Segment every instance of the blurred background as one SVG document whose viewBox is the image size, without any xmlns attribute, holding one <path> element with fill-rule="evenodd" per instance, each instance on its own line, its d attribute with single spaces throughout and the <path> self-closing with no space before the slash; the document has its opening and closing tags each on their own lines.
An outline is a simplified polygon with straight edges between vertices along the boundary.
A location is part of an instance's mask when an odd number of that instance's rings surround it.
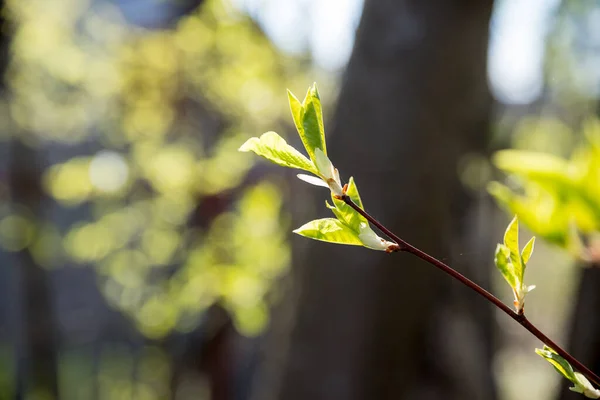
<svg viewBox="0 0 600 400">
<path fill-rule="evenodd" d="M 532 351 L 539 343 L 507 317 L 440 272 L 412 257 L 325 244 L 291 236 L 291 230 L 312 219 L 327 216 L 325 191 L 303 185 L 288 171 L 236 150 L 248 138 L 274 129 L 299 148 L 287 104 L 286 87 L 299 96 L 316 80 L 323 100 L 330 156 L 345 180 L 354 175 L 367 209 L 406 240 L 448 263 L 511 304 L 513 295 L 493 266 L 493 250 L 513 212 L 523 213 L 526 236 L 541 235 L 528 270 L 528 283 L 539 286 L 527 299 L 528 317 L 552 338 L 569 346 L 588 366 L 600 373 L 600 278 L 592 245 L 600 228 L 600 204 L 587 214 L 561 202 L 571 196 L 560 179 L 549 180 L 557 190 L 548 194 L 548 178 L 541 189 L 526 179 L 539 176 L 518 168 L 531 160 L 512 157 L 493 165 L 493 152 L 508 148 L 566 158 L 578 153 L 600 130 L 594 120 L 600 109 L 600 3 L 593 1 L 547 0 L 300 0 L 2 0 L 0 42 L 0 249 L 0 399 L 205 399 L 209 400 L 340 399 L 572 399 L 556 373 Z M 597 163 L 579 184 L 600 196 L 600 150 L 583 158 Z M 569 238 L 574 217 L 583 240 L 575 251 Z M 502 212 L 486 188 L 495 180 L 492 192 L 510 212 Z M 524 190 L 530 202 L 516 202 L 514 193 Z M 556 169 L 579 168 L 581 157 Z"/>
</svg>

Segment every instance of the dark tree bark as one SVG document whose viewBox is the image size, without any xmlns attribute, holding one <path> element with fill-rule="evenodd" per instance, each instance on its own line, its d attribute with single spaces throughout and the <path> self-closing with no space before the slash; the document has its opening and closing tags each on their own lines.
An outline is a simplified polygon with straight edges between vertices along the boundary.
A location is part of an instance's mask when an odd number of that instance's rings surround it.
<svg viewBox="0 0 600 400">
<path fill-rule="evenodd" d="M 21 325 L 19 331 L 21 337 L 15 339 L 17 359 L 17 379 L 14 397 L 21 399 L 34 394 L 47 398 L 58 399 L 58 390 L 56 348 L 56 338 L 57 332 L 48 271 L 37 265 L 27 247 L 13 255 L 11 268 L 17 271 L 20 299 L 13 306 L 19 307 L 18 318 Z M 34 223 L 39 224 L 43 219 L 42 213 L 44 197 L 41 184 L 42 163 L 41 152 L 24 144 L 18 137 L 14 136 L 7 145 L 9 158 L 8 165 L 8 182 L 11 202 L 19 207 L 28 211 Z M 11 31 L 6 19 L 3 15 L 0 19 L 1 30 L 0 37 L 0 92 L 6 99 L 7 91 L 3 75 L 8 65 Z M 17 236 L 27 235 L 27 232 L 12 232 Z M 4 10 L 5 1 L 0 1 L 0 10 Z M 33 232 L 32 242 L 36 240 L 37 232 Z"/>
<path fill-rule="evenodd" d="M 22 334 L 23 348 L 19 358 L 17 394 L 19 398 L 26 398 L 28 394 L 35 393 L 54 399 L 58 398 L 57 363 L 57 328 L 55 319 L 51 284 L 48 271 L 39 266 L 32 257 L 27 247 L 15 254 L 14 268 L 18 268 L 20 275 Z M 10 144 L 10 185 L 12 202 L 27 209 L 37 225 L 43 220 L 42 210 L 44 197 L 41 187 L 40 153 L 20 142 L 18 138 L 12 138 Z M 36 240 L 37 231 L 32 239 Z"/>
<path fill-rule="evenodd" d="M 436 256 L 448 259 L 456 248 L 475 248 L 483 255 L 493 253 L 483 237 L 478 239 L 485 244 L 466 243 L 466 224 L 473 224 L 473 200 L 462 190 L 457 173 L 457 163 L 464 153 L 485 150 L 491 105 L 486 76 L 488 27 L 493 1 L 440 0 L 436 1 L 398 0 L 377 1 L 367 0 L 333 120 L 333 129 L 328 130 L 330 157 L 345 179 L 354 174 L 367 210 L 406 240 Z M 388 255 L 360 248 L 343 247 L 294 238 L 295 250 L 306 248 L 305 256 L 295 256 L 295 288 L 279 312 L 272 335 L 276 340 L 267 362 L 277 366 L 264 370 L 256 399 L 422 399 L 491 399 L 495 397 L 491 373 L 491 333 L 493 312 L 484 301 L 424 262 L 405 254 Z M 468 255 L 452 265 L 487 287 L 490 260 Z M 323 192 L 315 190 L 314 208 L 305 214 L 310 218 L 327 216 Z M 295 198 L 304 197 L 305 188 L 294 193 Z"/>
<path fill-rule="evenodd" d="M 209 385 L 210 400 L 229 400 L 235 398 L 233 358 L 234 344 L 239 337 L 235 330 L 231 316 L 221 305 L 215 305 L 208 309 L 202 324 L 194 333 L 186 335 L 186 337 L 174 336 L 172 342 L 176 346 L 165 346 L 167 351 L 171 354 L 171 398 L 175 399 L 180 386 L 188 379 L 198 379 L 204 374 Z"/>
</svg>

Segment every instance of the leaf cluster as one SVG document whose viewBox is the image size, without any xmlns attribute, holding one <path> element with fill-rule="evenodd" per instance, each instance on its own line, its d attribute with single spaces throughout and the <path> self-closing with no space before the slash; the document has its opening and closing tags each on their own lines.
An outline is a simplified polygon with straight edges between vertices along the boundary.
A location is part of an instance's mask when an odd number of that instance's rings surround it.
<svg viewBox="0 0 600 400">
<path fill-rule="evenodd" d="M 343 188 L 339 173 L 327 156 L 326 144 L 321 103 L 316 84 L 313 84 L 308 90 L 302 103 L 288 90 L 288 96 L 291 113 L 295 126 L 307 153 L 307 157 L 291 146 L 275 132 L 268 132 L 259 137 L 250 138 L 238 149 L 243 152 L 253 152 L 278 165 L 303 170 L 315 176 L 297 175 L 301 179 L 309 183 L 330 188 L 332 204 L 326 202 L 326 207 L 332 211 L 335 217 L 313 220 L 293 231 L 298 234 L 309 238 L 332 243 L 362 246 L 377 250 L 388 250 L 391 243 L 377 236 L 366 219 L 342 200 L 345 195 L 363 210 L 363 205 L 355 182 L 352 177 Z"/>
<path fill-rule="evenodd" d="M 532 254 L 534 248 L 535 236 L 530 239 L 521 251 L 519 249 L 519 240 L 518 231 L 519 229 L 518 218 L 515 216 L 509 225 L 504 236 L 504 243 L 497 245 L 494 262 L 496 266 L 512 289 L 515 299 L 515 306 L 518 312 L 522 312 L 524 305 L 524 298 L 526 294 L 535 288 L 535 286 L 526 286 L 524 283 L 524 277 L 526 266 Z"/>
<path fill-rule="evenodd" d="M 23 206 L 14 209 L 30 219 L 5 214 L 10 207 L 0 214 L 0 228 L 17 224 L 25 234 L 7 244 L 7 229 L 0 229 L 0 246 L 19 250 L 29 244 L 28 250 L 37 264 L 55 268 L 73 263 L 92 266 L 98 275 L 98 287 L 110 305 L 128 317 L 142 334 L 156 340 L 177 331 L 191 331 L 201 322 L 206 309 L 216 302 L 225 307 L 241 334 L 257 334 L 267 321 L 267 295 L 279 275 L 290 265 L 284 214 L 280 209 L 281 189 L 273 185 L 241 185 L 253 162 L 237 153 L 243 132 L 274 129 L 287 111 L 284 103 L 268 101 L 274 94 L 284 90 L 286 82 L 299 80 L 306 68 L 281 55 L 247 15 L 240 14 L 221 0 L 202 1 L 202 6 L 184 13 L 169 29 L 137 29 L 122 18 L 115 18 L 118 1 L 91 8 L 87 2 L 54 0 L 48 13 L 30 3 L 9 0 L 2 9 L 11 22 L 11 36 L 31 39 L 15 41 L 6 82 L 12 95 L 0 104 L 4 116 L 11 114 L 11 129 L 3 129 L 0 136 L 23 140 L 45 152 L 44 144 L 51 143 L 54 156 L 40 163 L 41 167 L 53 163 L 43 174 L 44 189 L 63 207 L 77 206 L 77 212 L 59 209 L 49 222 L 35 221 Z"/>
</svg>

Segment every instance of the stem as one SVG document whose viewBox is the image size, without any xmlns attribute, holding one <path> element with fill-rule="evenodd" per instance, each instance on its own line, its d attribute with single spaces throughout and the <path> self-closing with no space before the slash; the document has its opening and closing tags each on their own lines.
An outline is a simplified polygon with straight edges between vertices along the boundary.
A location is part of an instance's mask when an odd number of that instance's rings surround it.
<svg viewBox="0 0 600 400">
<path fill-rule="evenodd" d="M 527 319 L 523 313 L 518 313 L 514 311 L 499 299 L 483 288 L 446 264 L 403 240 L 393 233 L 365 211 L 356 205 L 348 195 L 344 195 L 341 199 L 398 244 L 400 251 L 404 251 L 412 254 L 434 266 L 456 279 L 483 297 L 518 323 L 546 345 L 551 348 L 596 385 L 600 387 L 600 379 L 597 375 L 549 338 Z"/>
</svg>

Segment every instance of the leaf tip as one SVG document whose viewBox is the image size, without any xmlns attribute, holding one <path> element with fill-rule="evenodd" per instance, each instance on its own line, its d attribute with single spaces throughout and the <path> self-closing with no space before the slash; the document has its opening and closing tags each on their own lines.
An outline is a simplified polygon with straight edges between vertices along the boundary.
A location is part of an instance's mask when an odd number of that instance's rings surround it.
<svg viewBox="0 0 600 400">
<path fill-rule="evenodd" d="M 251 151 L 254 145 L 259 140 L 257 137 L 254 137 L 250 138 L 239 147 L 238 150 L 240 152 L 247 152 Z"/>
<path fill-rule="evenodd" d="M 311 95 L 319 99 L 320 99 L 319 93 L 318 92 L 317 83 L 315 82 L 314 81 L 310 88 L 310 91 Z"/>
<path fill-rule="evenodd" d="M 546 350 L 540 349 L 535 349 L 535 354 L 537 354 L 539 356 L 544 357 L 545 353 L 546 355 Z"/>
<path fill-rule="evenodd" d="M 296 96 L 293 93 L 290 89 L 285 89 L 287 90 L 288 98 L 291 104 L 292 100 L 293 101 L 299 104 L 300 103 Z"/>
<path fill-rule="evenodd" d="M 513 225 L 516 225 L 517 229 L 518 227 L 518 222 L 519 224 L 518 216 L 515 214 L 513 218 L 509 224 L 509 228 L 513 227 Z"/>
</svg>

